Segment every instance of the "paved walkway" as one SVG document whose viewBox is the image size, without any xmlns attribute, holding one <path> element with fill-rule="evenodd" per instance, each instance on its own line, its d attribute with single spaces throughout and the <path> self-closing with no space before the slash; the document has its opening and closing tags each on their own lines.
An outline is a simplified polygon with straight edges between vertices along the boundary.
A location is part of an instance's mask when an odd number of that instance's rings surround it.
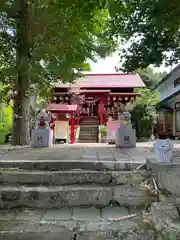
<svg viewBox="0 0 180 240">
<path fill-rule="evenodd" d="M 79 160 L 102 161 L 100 160 L 107 161 L 123 161 L 121 162 L 130 161 L 140 161 L 145 162 L 147 157 L 153 157 L 152 146 L 151 144 L 140 144 L 138 143 L 136 148 L 128 149 L 121 149 L 117 148 L 113 145 L 101 144 L 85 144 L 63 145 L 55 145 L 54 147 L 33 149 L 31 148 L 24 148 L 14 149 L 11 151 L 6 150 L 5 147 L 1 152 L 0 156 L 0 160 Z"/>
</svg>

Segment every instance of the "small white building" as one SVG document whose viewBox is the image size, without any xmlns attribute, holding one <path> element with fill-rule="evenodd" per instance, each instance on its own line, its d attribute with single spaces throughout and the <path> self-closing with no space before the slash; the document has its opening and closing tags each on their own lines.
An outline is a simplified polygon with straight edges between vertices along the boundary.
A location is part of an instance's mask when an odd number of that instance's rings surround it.
<svg viewBox="0 0 180 240">
<path fill-rule="evenodd" d="M 157 134 L 162 136 L 175 137 L 180 137 L 180 64 L 175 68 L 158 83 L 155 87 L 155 91 L 159 92 L 160 94 L 160 101 L 158 105 L 157 106 L 158 111 L 159 109 L 159 114 L 157 126 Z"/>
</svg>

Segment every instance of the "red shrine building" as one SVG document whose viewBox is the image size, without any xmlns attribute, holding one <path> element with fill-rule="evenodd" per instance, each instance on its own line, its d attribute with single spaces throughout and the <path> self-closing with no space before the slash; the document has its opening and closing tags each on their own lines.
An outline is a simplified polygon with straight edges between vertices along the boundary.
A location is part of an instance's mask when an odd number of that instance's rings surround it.
<svg viewBox="0 0 180 240">
<path fill-rule="evenodd" d="M 57 83 L 52 90 L 52 94 L 46 106 L 46 110 L 49 111 L 56 116 L 55 131 L 55 139 L 60 140 L 64 139 L 68 140 L 72 143 L 77 142 L 99 142 L 98 135 L 99 137 L 99 126 L 106 125 L 108 119 L 117 120 L 120 112 L 122 112 L 127 103 L 135 101 L 138 94 L 134 92 L 134 88 L 141 88 L 146 87 L 138 74 L 121 74 L 117 73 L 109 74 L 89 74 L 84 74 L 84 76 L 75 80 L 73 84 L 64 84 L 61 82 Z"/>
</svg>

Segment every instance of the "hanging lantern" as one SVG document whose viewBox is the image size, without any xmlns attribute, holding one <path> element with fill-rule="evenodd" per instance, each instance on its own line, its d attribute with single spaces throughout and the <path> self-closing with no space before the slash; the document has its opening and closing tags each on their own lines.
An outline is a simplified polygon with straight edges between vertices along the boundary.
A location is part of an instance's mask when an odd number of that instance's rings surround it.
<svg viewBox="0 0 180 240">
<path fill-rule="evenodd" d="M 63 100 L 63 98 L 61 97 L 58 98 L 61 100 Z"/>
<path fill-rule="evenodd" d="M 116 101 L 116 97 L 113 97 L 113 101 Z"/>
<path fill-rule="evenodd" d="M 129 100 L 128 99 L 128 97 L 125 97 L 125 101 Z"/>
<path fill-rule="evenodd" d="M 69 96 L 68 98 L 66 95 L 65 100 L 69 100 Z"/>
<path fill-rule="evenodd" d="M 122 99 L 122 97 L 119 97 L 118 100 L 121 101 Z"/>
<path fill-rule="evenodd" d="M 109 96 L 107 100 L 110 101 L 111 100 Z"/>
<path fill-rule="evenodd" d="M 57 99 L 56 95 L 54 98 L 55 102 Z"/>
<path fill-rule="evenodd" d="M 70 113 L 66 113 L 66 115 L 65 115 L 67 119 L 70 119 L 71 118 L 71 114 Z"/>
</svg>

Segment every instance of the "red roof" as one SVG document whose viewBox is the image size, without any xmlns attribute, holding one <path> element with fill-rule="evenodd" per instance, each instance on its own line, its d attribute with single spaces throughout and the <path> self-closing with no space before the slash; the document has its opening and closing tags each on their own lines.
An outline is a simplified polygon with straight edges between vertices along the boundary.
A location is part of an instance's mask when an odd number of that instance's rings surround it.
<svg viewBox="0 0 180 240">
<path fill-rule="evenodd" d="M 139 93 L 134 93 L 136 92 L 128 93 L 111 93 L 110 91 L 109 95 L 112 96 L 117 96 L 115 95 L 120 96 L 138 96 L 141 94 Z"/>
<path fill-rule="evenodd" d="M 76 80 L 75 83 L 75 84 L 79 85 L 80 88 L 136 88 L 145 87 L 145 85 L 138 74 L 124 74 L 115 73 L 111 74 L 84 74 L 84 77 L 82 77 Z M 55 84 L 55 87 L 63 87 L 67 88 L 72 86 L 74 84 L 66 84 L 59 83 Z"/>
<path fill-rule="evenodd" d="M 109 93 L 112 91 L 110 90 L 80 90 L 80 93 Z"/>
<path fill-rule="evenodd" d="M 53 104 L 47 104 L 46 106 L 46 110 L 49 111 L 54 111 L 69 112 L 76 111 L 77 109 L 77 105 L 73 105 L 59 104 L 55 104 L 51 103 Z"/>
</svg>

